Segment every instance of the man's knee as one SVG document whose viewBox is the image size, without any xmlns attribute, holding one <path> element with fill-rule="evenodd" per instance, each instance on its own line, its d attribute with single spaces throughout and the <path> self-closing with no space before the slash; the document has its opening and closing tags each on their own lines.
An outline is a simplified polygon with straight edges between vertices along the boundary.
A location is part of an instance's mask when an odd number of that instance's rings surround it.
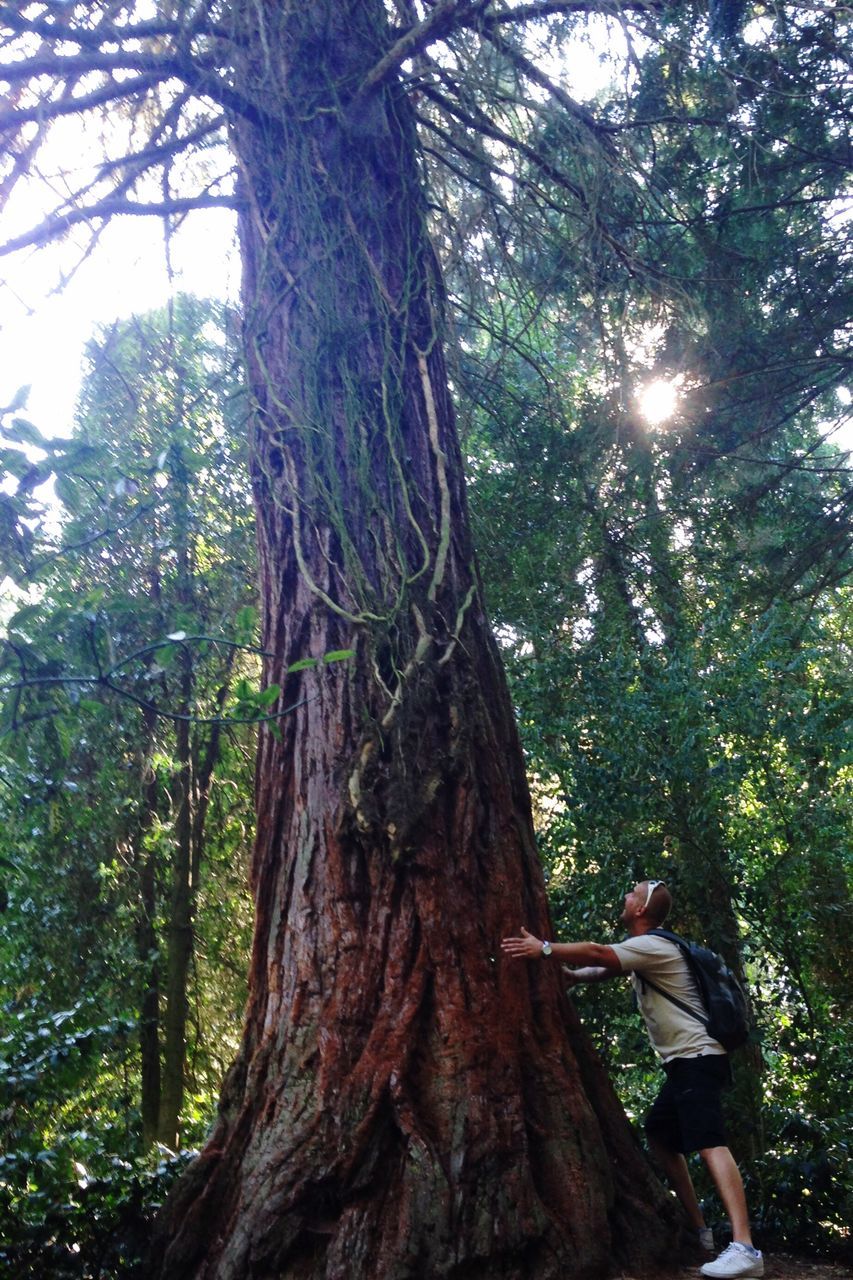
<svg viewBox="0 0 853 1280">
<path fill-rule="evenodd" d="M 733 1187 L 742 1187 L 742 1177 L 738 1166 L 728 1146 L 719 1145 L 700 1148 L 699 1153 L 717 1185 L 723 1184 Z"/>
<path fill-rule="evenodd" d="M 728 1145 L 716 1144 L 699 1148 L 698 1153 L 705 1163 L 710 1166 L 717 1165 L 733 1166 L 737 1168 L 736 1162 Z"/>
</svg>

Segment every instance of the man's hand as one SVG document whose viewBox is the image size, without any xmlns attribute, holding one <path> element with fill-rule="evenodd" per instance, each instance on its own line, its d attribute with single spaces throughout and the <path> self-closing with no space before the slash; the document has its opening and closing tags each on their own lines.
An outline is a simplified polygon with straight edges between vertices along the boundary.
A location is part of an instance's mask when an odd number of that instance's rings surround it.
<svg viewBox="0 0 853 1280">
<path fill-rule="evenodd" d="M 541 957 L 543 941 L 530 933 L 522 925 L 521 936 L 503 938 L 501 945 L 502 951 L 511 957 L 528 959 Z"/>
</svg>

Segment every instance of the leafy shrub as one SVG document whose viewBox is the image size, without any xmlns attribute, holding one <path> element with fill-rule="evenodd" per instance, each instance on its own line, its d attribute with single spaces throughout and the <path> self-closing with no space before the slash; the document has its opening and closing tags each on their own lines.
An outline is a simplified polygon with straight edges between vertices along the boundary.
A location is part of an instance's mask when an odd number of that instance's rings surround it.
<svg viewBox="0 0 853 1280">
<path fill-rule="evenodd" d="M 144 1280 L 144 1258 L 152 1220 L 176 1176 L 195 1153 L 166 1154 L 153 1166 L 140 1159 L 126 1161 L 98 1150 L 98 1135 L 88 1135 L 90 1151 L 87 1165 L 72 1155 L 79 1154 L 80 1134 L 74 1134 L 54 1147 L 35 1152 L 13 1152 L 0 1159 L 0 1270 L 11 1280 L 110 1280 L 114 1277 Z"/>
<path fill-rule="evenodd" d="M 135 1049 L 132 1019 L 118 1015 L 98 1023 L 93 1001 L 83 1001 L 61 1012 L 46 1012 L 32 999 L 2 1008 L 6 1034 L 0 1037 L 0 1131 L 3 1137 L 0 1172 L 0 1271 L 9 1280 L 109 1280 L 113 1277 L 142 1277 L 141 1265 L 150 1222 L 178 1171 L 192 1153 L 176 1157 L 165 1151 L 144 1160 L 138 1151 L 138 1115 L 132 1101 L 136 1091 L 131 1064 Z"/>
</svg>

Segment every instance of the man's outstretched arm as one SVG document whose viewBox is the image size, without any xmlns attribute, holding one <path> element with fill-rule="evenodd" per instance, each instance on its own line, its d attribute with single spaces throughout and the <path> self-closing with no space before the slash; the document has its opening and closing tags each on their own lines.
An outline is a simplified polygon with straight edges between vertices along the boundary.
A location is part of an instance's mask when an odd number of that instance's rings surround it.
<svg viewBox="0 0 853 1280">
<path fill-rule="evenodd" d="M 591 942 L 567 943 L 550 943 L 550 953 L 553 958 L 574 965 L 587 966 L 574 972 L 585 975 L 595 970 L 603 970 L 608 977 L 622 975 L 623 970 L 615 952 L 611 947 Z M 522 927 L 520 935 L 503 939 L 501 946 L 504 953 L 512 958 L 537 959 L 549 954 L 543 951 L 543 941 Z M 590 976 L 577 977 L 577 981 L 597 981 L 602 979 Z"/>
<path fill-rule="evenodd" d="M 590 966 L 574 969 L 563 964 L 562 971 L 568 981 L 568 985 L 572 986 L 582 983 L 595 983 L 625 975 L 621 969 L 616 971 L 599 966 Z"/>
</svg>

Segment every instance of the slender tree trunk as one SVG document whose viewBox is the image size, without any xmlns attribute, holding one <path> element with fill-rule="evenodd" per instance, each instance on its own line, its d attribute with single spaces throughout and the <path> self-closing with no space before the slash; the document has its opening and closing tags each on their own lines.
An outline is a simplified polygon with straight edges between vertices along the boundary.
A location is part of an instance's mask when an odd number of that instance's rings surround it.
<svg viewBox="0 0 853 1280">
<path fill-rule="evenodd" d="M 146 841 L 158 812 L 159 794 L 158 778 L 151 761 L 155 738 L 156 713 L 152 707 L 143 710 L 146 743 L 143 755 L 142 805 L 136 836 L 136 855 L 139 879 L 139 913 L 137 919 L 136 941 L 142 987 L 140 999 L 140 1102 L 143 1150 L 148 1151 L 158 1139 L 161 1098 L 160 1019 L 160 953 L 157 929 L 159 861 L 159 840 Z M 149 597 L 154 604 L 160 605 L 161 583 L 157 549 L 149 569 Z"/>
<path fill-rule="evenodd" d="M 197 892 L 200 887 L 202 867 L 204 860 L 207 818 L 214 776 L 220 757 L 223 724 L 222 720 L 216 720 L 210 725 L 203 749 L 199 752 L 193 751 L 193 805 L 191 842 L 192 851 L 191 878 Z M 226 705 L 230 691 L 236 651 L 230 648 L 226 654 L 222 679 L 214 703 L 217 717 L 224 717 Z"/>
<path fill-rule="evenodd" d="M 136 945 L 142 983 L 139 1030 L 140 1046 L 142 1141 L 144 1151 L 148 1150 L 157 1139 L 160 1102 L 160 1065 L 159 1022 L 160 1006 L 158 944 L 156 931 L 158 855 L 155 842 L 146 848 L 146 838 L 157 810 L 158 785 L 155 771 L 150 766 L 149 751 L 146 747 L 143 762 L 144 775 L 141 812 L 136 832 L 134 853 L 139 879 L 139 911 L 136 930 Z M 153 712 L 145 711 L 146 740 L 150 743 L 153 738 L 155 716 Z"/>
<path fill-rule="evenodd" d="M 426 234 L 412 114 L 396 79 L 362 95 L 358 89 L 390 43 L 381 0 L 319 0 L 247 13 L 245 57 L 258 103 L 282 103 L 282 117 L 234 132 L 246 209 L 241 225 L 249 379 L 255 402 L 254 460 L 268 680 L 282 685 L 281 733 L 262 733 L 257 770 L 258 828 L 253 877 L 257 916 L 244 1044 L 224 1089 L 218 1123 L 204 1152 L 176 1189 L 160 1221 L 151 1270 L 163 1278 L 346 1277 L 540 1277 L 601 1275 L 621 1263 L 648 1267 L 672 1248 L 673 1216 L 561 991 L 558 967 L 503 962 L 498 940 L 522 923 L 547 934 L 549 922 L 518 738 L 498 657 L 484 616 L 470 543 L 459 453 L 440 339 L 440 287 Z M 320 665 L 288 676 L 287 665 L 308 655 Z M 351 649 L 350 661 L 323 664 L 324 653 Z"/>
<path fill-rule="evenodd" d="M 166 1009 L 163 1021 L 163 1062 L 158 1139 L 171 1149 L 177 1149 L 180 1113 L 183 1100 L 186 1057 L 186 1032 L 188 1016 L 188 982 L 193 949 L 193 916 L 194 888 L 191 877 L 192 859 L 191 837 L 192 831 L 189 725 L 178 723 L 176 734 L 176 752 L 179 769 L 175 779 L 176 812 L 173 827 L 172 860 L 172 886 L 167 929 L 166 964 Z"/>
<path fill-rule="evenodd" d="M 178 768 L 174 780 L 174 812 L 172 854 L 172 884 L 167 932 L 166 963 L 166 1009 L 163 1021 L 163 1061 L 158 1139 L 171 1149 L 177 1149 L 186 1070 L 186 1035 L 189 1011 L 188 988 L 194 943 L 193 918 L 197 887 L 193 879 L 193 791 L 191 730 L 186 718 L 176 721 L 175 753 Z M 174 520 L 177 563 L 177 599 L 184 608 L 190 608 L 192 594 L 189 546 L 189 490 L 186 466 L 179 446 L 173 446 L 172 476 L 177 494 Z M 191 655 L 183 649 L 180 654 L 180 713 L 185 717 L 191 712 L 193 700 L 193 670 Z"/>
</svg>

